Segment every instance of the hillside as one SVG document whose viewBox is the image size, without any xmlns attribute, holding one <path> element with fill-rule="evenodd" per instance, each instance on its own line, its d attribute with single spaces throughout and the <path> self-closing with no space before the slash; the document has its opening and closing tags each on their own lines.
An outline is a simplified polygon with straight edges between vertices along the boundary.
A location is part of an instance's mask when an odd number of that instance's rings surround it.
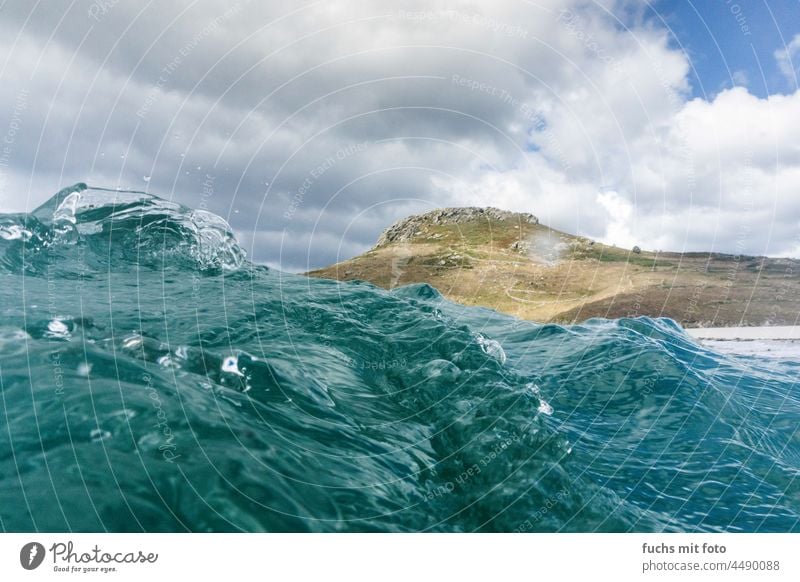
<svg viewBox="0 0 800 582">
<path fill-rule="evenodd" d="M 492 208 L 443 208 L 400 220 L 383 232 L 374 248 L 357 257 L 307 274 L 311 276 L 347 280 L 365 280 L 385 288 L 420 282 L 430 283 L 450 299 L 463 304 L 483 306 L 534 321 L 577 322 L 593 317 L 662 316 L 673 318 L 687 327 L 755 325 L 794 325 L 800 313 L 800 260 L 704 253 L 653 252 L 613 247 L 543 226 L 533 215 L 508 212 Z"/>
</svg>

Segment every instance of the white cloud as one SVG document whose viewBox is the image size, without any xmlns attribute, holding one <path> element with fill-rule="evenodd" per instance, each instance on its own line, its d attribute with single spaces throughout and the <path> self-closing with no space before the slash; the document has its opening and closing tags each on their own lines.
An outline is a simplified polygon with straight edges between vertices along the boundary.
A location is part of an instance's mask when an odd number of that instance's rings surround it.
<svg viewBox="0 0 800 582">
<path fill-rule="evenodd" d="M 605 209 L 609 216 L 605 234 L 602 240 L 608 244 L 632 248 L 638 241 L 631 231 L 632 223 L 634 219 L 634 208 L 629 202 L 614 191 L 597 193 L 597 201 L 601 207 Z"/>
<path fill-rule="evenodd" d="M 800 64 L 797 59 L 800 55 L 800 34 L 796 34 L 790 42 L 783 48 L 776 50 L 774 54 L 779 69 L 792 87 L 797 87 L 797 71 Z"/>
</svg>

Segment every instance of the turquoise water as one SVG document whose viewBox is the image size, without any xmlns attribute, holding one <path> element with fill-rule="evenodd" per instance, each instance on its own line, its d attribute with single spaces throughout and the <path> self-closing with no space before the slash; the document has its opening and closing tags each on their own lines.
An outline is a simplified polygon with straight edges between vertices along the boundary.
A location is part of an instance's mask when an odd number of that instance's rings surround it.
<svg viewBox="0 0 800 582">
<path fill-rule="evenodd" d="M 0 393 L 0 528 L 13 531 L 800 531 L 800 420 L 799 361 L 724 356 L 699 346 L 668 319 L 593 320 L 577 326 L 539 325 L 480 309 L 449 304 L 430 286 L 417 285 L 386 291 L 367 284 L 308 279 L 249 264 L 223 219 L 140 193 L 100 190 L 78 185 L 61 192 L 32 214 L 0 216 Z"/>
</svg>

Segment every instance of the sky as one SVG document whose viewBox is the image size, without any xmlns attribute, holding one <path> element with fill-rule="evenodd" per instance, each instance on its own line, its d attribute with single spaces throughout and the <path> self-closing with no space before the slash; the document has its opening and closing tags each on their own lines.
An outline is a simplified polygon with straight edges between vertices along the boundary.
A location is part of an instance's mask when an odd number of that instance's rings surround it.
<svg viewBox="0 0 800 582">
<path fill-rule="evenodd" d="M 205 208 L 227 219 L 252 260 L 296 272 L 324 266 L 367 250 L 391 221 L 442 206 L 490 206 L 533 213 L 550 226 L 613 244 L 652 249 L 800 257 L 800 3 L 796 0 L 721 0 L 644 2 L 637 0 L 419 0 L 229 1 L 55 0 L 34 2 L 17 0 L 0 6 L 0 212 L 31 211 L 62 187 L 81 181 L 97 186 L 141 189 L 196 208 Z"/>
</svg>

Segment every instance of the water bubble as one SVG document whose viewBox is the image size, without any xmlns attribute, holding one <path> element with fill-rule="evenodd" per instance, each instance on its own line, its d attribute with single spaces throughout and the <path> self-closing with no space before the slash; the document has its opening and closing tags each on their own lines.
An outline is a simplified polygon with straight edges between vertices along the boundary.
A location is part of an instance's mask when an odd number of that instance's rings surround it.
<svg viewBox="0 0 800 582">
<path fill-rule="evenodd" d="M 129 420 L 135 417 L 137 413 L 133 410 L 124 408 L 114 412 L 112 416 L 121 418 L 127 420 Z"/>
<path fill-rule="evenodd" d="M 91 429 L 90 435 L 89 435 L 92 442 L 99 442 L 103 440 L 111 437 L 111 433 L 107 431 L 103 430 L 99 428 Z"/>
<path fill-rule="evenodd" d="M 121 346 L 125 349 L 133 349 L 138 347 L 143 343 L 143 339 L 139 334 L 135 334 L 127 337 L 123 341 Z"/>
<path fill-rule="evenodd" d="M 15 224 L 0 226 L 0 238 L 7 240 L 22 240 L 27 241 L 31 239 L 32 235 L 30 231 L 23 228 L 19 225 Z"/>
<path fill-rule="evenodd" d="M 238 363 L 238 356 L 232 355 L 224 358 L 220 369 L 224 372 L 235 374 L 244 377 L 244 374 L 239 370 Z"/>
<path fill-rule="evenodd" d="M 92 369 L 92 364 L 83 362 L 78 365 L 77 370 L 77 374 L 84 377 L 88 377 Z"/>
<path fill-rule="evenodd" d="M 165 368 L 179 368 L 180 364 L 173 360 L 173 358 L 168 354 L 158 358 L 157 363 L 161 366 Z"/>
<path fill-rule="evenodd" d="M 503 365 L 506 361 L 507 357 L 501 345 L 498 341 L 487 338 L 481 334 L 476 334 L 476 341 L 484 353 L 496 359 Z"/>
<path fill-rule="evenodd" d="M 52 320 L 48 323 L 47 330 L 44 335 L 46 337 L 58 339 L 70 339 L 70 331 L 68 326 L 60 319 L 57 318 Z"/>
<path fill-rule="evenodd" d="M 542 399 L 540 402 L 538 409 L 538 412 L 544 414 L 548 416 L 552 415 L 554 411 L 551 405 L 546 401 Z"/>
</svg>

